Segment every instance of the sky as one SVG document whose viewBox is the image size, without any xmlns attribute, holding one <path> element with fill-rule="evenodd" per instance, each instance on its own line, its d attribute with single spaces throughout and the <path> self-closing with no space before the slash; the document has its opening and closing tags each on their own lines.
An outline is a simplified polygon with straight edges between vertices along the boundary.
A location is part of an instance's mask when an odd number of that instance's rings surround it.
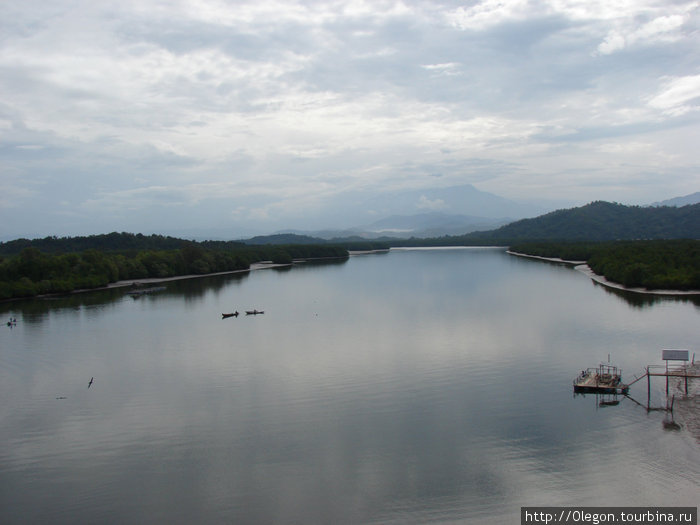
<svg viewBox="0 0 700 525">
<path fill-rule="evenodd" d="M 351 226 L 381 217 L 381 197 L 405 190 L 417 191 L 415 213 L 426 209 L 419 191 L 465 185 L 517 201 L 578 205 L 597 200 L 644 204 L 700 191 L 700 1 L 677 0 L 270 1 L 168 0 L 25 0 L 0 4 L 0 239 L 105 233 L 113 231 L 164 233 L 230 232 L 230 237 L 295 228 Z"/>
</svg>

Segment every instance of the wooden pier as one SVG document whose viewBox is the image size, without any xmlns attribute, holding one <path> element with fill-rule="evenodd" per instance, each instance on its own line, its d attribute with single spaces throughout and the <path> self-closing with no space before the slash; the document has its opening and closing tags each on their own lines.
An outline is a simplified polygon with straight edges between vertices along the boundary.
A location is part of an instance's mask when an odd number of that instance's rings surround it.
<svg viewBox="0 0 700 525">
<path fill-rule="evenodd" d="M 669 379 L 675 377 L 685 379 L 685 395 L 689 394 L 688 379 L 700 378 L 700 371 L 694 365 L 694 354 L 693 361 L 689 363 L 689 352 L 685 350 L 663 350 L 661 355 L 666 365 L 647 365 L 643 373 L 628 384 L 622 383 L 622 370 L 610 364 L 602 363 L 597 367 L 583 370 L 573 382 L 574 392 L 580 393 L 617 394 L 628 395 L 629 387 L 647 377 L 647 391 L 649 400 L 651 393 L 651 377 L 666 377 L 666 392 L 667 398 L 669 393 Z M 669 365 L 669 362 L 682 362 L 683 364 Z"/>
<path fill-rule="evenodd" d="M 688 379 L 700 378 L 700 374 L 697 373 L 691 370 L 689 366 L 684 366 L 680 368 L 664 370 L 662 365 L 648 365 L 643 374 L 630 382 L 628 386 L 632 385 L 646 377 L 648 385 L 648 392 L 650 392 L 651 377 L 666 377 L 666 393 L 668 396 L 669 390 L 669 378 L 675 377 L 684 378 L 685 386 L 685 394 L 688 395 Z"/>
<path fill-rule="evenodd" d="M 668 398 L 669 392 L 669 379 L 674 377 L 679 378 L 683 378 L 684 384 L 685 395 L 689 395 L 689 379 L 700 378 L 700 374 L 694 365 L 694 355 L 692 362 L 689 363 L 688 354 L 688 350 L 663 350 L 662 355 L 662 359 L 666 362 L 665 365 L 647 365 L 643 374 L 633 380 L 629 383 L 628 387 L 647 377 L 647 405 L 649 405 L 651 394 L 651 377 L 666 377 L 666 395 Z M 685 363 L 680 365 L 669 365 L 669 361 L 680 361 Z"/>
</svg>

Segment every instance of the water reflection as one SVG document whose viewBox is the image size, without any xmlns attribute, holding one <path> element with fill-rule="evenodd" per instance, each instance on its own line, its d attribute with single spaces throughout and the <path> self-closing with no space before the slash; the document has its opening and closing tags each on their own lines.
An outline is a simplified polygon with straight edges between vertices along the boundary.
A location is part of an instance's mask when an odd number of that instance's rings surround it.
<svg viewBox="0 0 700 525">
<path fill-rule="evenodd" d="M 127 287 L 121 287 L 27 300 L 17 300 L 0 303 L 0 315 L 21 315 L 24 322 L 35 323 L 45 320 L 47 314 L 53 311 L 67 310 L 80 311 L 87 309 L 106 307 L 111 304 L 121 302 L 126 298 L 136 301 L 154 303 L 175 298 L 193 302 L 201 301 L 210 293 L 217 294 L 227 287 L 241 283 L 247 279 L 249 272 L 240 272 L 226 275 L 169 281 L 162 284 L 163 289 L 141 295 L 129 295 L 130 291 L 139 288 Z"/>
<path fill-rule="evenodd" d="M 202 301 L 209 294 L 219 295 L 225 289 L 230 286 L 239 286 L 249 278 L 251 272 L 239 272 L 220 276 L 204 277 L 168 282 L 168 295 L 173 296 L 182 296 L 187 303 L 196 303 Z M 157 300 L 158 296 L 153 298 Z"/>
<path fill-rule="evenodd" d="M 628 305 L 638 308 L 644 308 L 653 306 L 661 303 L 670 302 L 690 303 L 700 308 L 700 295 L 666 295 L 652 294 L 632 292 L 606 286 L 596 282 L 592 281 L 595 287 L 599 289 L 603 289 L 607 294 L 612 295 L 624 300 Z"/>
<path fill-rule="evenodd" d="M 18 328 L 0 332 L 0 441 L 0 511 L 3 523 L 115 521 L 121 522 L 362 523 L 451 522 L 488 523 L 514 521 L 521 506 L 537 504 L 672 505 L 695 501 L 700 479 L 700 449 L 681 432 L 662 432 L 663 413 L 646 414 L 625 399 L 615 406 L 571 397 L 571 375 L 615 350 L 616 361 L 629 370 L 651 363 L 663 341 L 692 341 L 697 314 L 686 302 L 664 302 L 639 310 L 590 286 L 585 276 L 567 269 L 520 262 L 498 250 L 395 251 L 387 255 L 354 257 L 349 262 L 169 283 L 166 291 L 134 300 L 124 295 L 69 298 L 86 302 L 40 311 L 41 323 L 23 323 L 25 309 L 17 309 Z M 241 316 L 221 323 L 221 312 L 265 309 L 265 316 Z"/>
<path fill-rule="evenodd" d="M 130 287 L 121 287 L 33 299 L 0 302 L 0 315 L 21 315 L 30 323 L 41 322 L 47 313 L 58 310 L 69 309 L 79 310 L 83 308 L 104 306 L 108 304 L 122 301 L 129 291 L 138 288 Z M 251 272 L 246 271 L 214 276 L 207 276 L 169 281 L 153 284 L 166 289 L 152 293 L 130 296 L 134 300 L 141 300 L 145 302 L 155 302 L 175 298 L 182 298 L 186 301 L 195 303 L 203 301 L 209 294 L 219 295 L 224 290 L 231 286 L 240 285 L 247 280 Z M 346 263 L 347 259 L 325 261 L 320 260 L 301 262 L 291 266 L 281 266 L 257 271 L 265 271 L 283 274 L 292 271 L 303 271 L 328 266 L 340 266 Z"/>
<path fill-rule="evenodd" d="M 39 322 L 45 314 L 53 310 L 68 309 L 79 309 L 83 307 L 90 307 L 102 305 L 121 300 L 124 294 L 124 290 L 120 289 L 110 289 L 90 292 L 28 300 L 17 300 L 0 302 L 0 315 L 21 315 L 23 321 L 30 322 Z"/>
</svg>

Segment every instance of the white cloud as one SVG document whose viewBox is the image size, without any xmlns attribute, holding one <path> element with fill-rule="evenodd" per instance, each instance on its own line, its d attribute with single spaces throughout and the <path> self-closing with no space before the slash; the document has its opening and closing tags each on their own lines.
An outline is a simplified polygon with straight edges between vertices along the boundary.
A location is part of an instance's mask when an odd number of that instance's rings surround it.
<svg viewBox="0 0 700 525">
<path fill-rule="evenodd" d="M 437 76 L 448 76 L 459 75 L 460 64 L 455 62 L 448 62 L 450 63 L 428 64 L 422 65 L 421 67 L 431 72 Z"/>
<path fill-rule="evenodd" d="M 602 54 L 609 54 L 625 48 L 627 41 L 625 37 L 619 33 L 613 30 L 598 47 L 598 51 Z"/>
<path fill-rule="evenodd" d="M 428 199 L 425 195 L 421 195 L 418 202 L 417 207 L 419 209 L 429 210 L 433 211 L 442 210 L 449 208 L 449 204 L 446 204 L 444 200 L 438 198 L 433 200 Z"/>
<path fill-rule="evenodd" d="M 680 30 L 688 18 L 688 15 L 683 15 L 678 14 L 667 16 L 660 16 L 638 27 L 628 23 L 625 27 L 612 30 L 605 39 L 598 47 L 598 51 L 602 54 L 609 54 L 637 44 L 644 45 L 648 45 L 658 42 L 671 42 L 679 39 L 683 36 Z"/>
<path fill-rule="evenodd" d="M 514 20 L 526 18 L 534 7 L 528 0 L 484 0 L 475 3 L 468 7 L 461 6 L 449 13 L 449 20 L 451 24 L 460 29 L 465 30 L 482 30 L 487 29 L 495 25 Z"/>
<path fill-rule="evenodd" d="M 649 100 L 649 105 L 654 108 L 662 110 L 665 113 L 675 116 L 700 109 L 700 75 L 682 77 L 665 79 L 660 92 Z"/>
</svg>

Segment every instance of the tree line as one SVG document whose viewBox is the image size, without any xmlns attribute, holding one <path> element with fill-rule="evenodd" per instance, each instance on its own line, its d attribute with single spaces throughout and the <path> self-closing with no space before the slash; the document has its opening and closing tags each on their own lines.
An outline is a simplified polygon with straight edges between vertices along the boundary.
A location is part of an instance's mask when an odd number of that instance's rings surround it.
<svg viewBox="0 0 700 525">
<path fill-rule="evenodd" d="M 651 289 L 700 290 L 700 240 L 651 240 L 647 241 L 625 241 L 572 243 L 537 242 L 511 245 L 511 250 L 515 252 L 545 257 L 554 257 L 567 260 L 586 261 L 593 271 L 611 281 L 630 287 L 640 287 Z"/>
<path fill-rule="evenodd" d="M 26 248 L 36 248 L 42 253 L 53 254 L 78 253 L 93 249 L 105 252 L 134 252 L 150 250 L 176 250 L 192 244 L 208 249 L 219 251 L 236 251 L 253 246 L 280 245 L 291 249 L 292 245 L 312 246 L 323 245 L 339 246 L 348 250 L 389 249 L 388 242 L 363 239 L 358 237 L 333 239 L 328 241 L 318 238 L 293 234 L 283 234 L 255 237 L 247 240 L 233 241 L 218 241 L 214 240 L 192 241 L 168 236 L 111 232 L 113 233 L 86 236 L 68 237 L 47 236 L 43 238 L 33 239 L 22 238 L 0 243 L 0 256 L 8 256 L 17 255 Z"/>
<path fill-rule="evenodd" d="M 86 236 L 66 237 L 48 236 L 43 238 L 31 239 L 22 238 L 0 243 L 0 255 L 16 255 L 26 248 L 34 248 L 44 253 L 62 254 L 67 253 L 77 253 L 92 249 L 107 252 L 117 252 L 151 250 L 171 250 L 178 249 L 191 242 L 186 240 L 162 235 L 149 235 L 112 232 L 113 233 Z M 232 242 L 228 244 L 243 245 L 243 243 Z"/>
<path fill-rule="evenodd" d="M 148 278 L 164 278 L 192 274 L 202 275 L 210 273 L 250 269 L 251 263 L 265 261 L 287 264 L 298 258 L 340 258 L 349 256 L 347 250 L 339 246 L 310 246 L 306 245 L 272 246 L 247 246 L 241 243 L 234 243 L 211 241 L 204 243 L 181 241 L 178 249 L 109 251 L 92 248 L 80 252 L 58 253 L 46 253 L 31 245 L 23 248 L 19 254 L 10 257 L 0 256 L 0 299 L 7 299 L 57 293 L 67 293 L 75 290 L 98 288 L 120 280 Z"/>
</svg>

